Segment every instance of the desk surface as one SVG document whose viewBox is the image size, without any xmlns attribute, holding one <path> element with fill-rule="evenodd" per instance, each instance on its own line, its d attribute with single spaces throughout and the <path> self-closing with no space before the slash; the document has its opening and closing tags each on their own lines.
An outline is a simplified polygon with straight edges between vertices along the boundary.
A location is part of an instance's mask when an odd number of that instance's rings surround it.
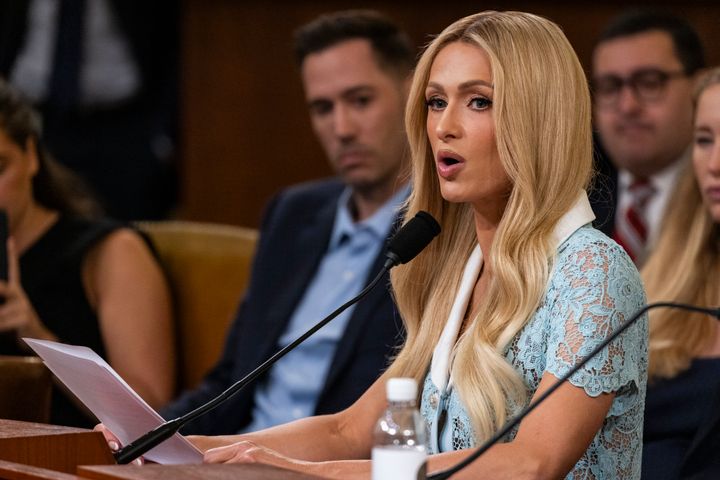
<svg viewBox="0 0 720 480">
<path fill-rule="evenodd" d="M 38 423 L 10 420 L 4 419 L 0 419 L 0 439 L 15 438 L 20 435 L 26 437 L 76 434 L 87 433 L 91 430 L 70 427 Z"/>
<path fill-rule="evenodd" d="M 175 465 L 171 466 L 157 465 L 137 466 L 133 465 L 95 466 L 79 466 L 77 475 L 68 474 L 52 470 L 0 460 L 0 480 L 160 480 L 224 480 L 228 479 L 261 480 L 320 480 L 320 478 L 265 465 Z"/>
<path fill-rule="evenodd" d="M 74 474 L 78 465 L 107 465 L 116 463 L 101 433 L 88 430 L 34 423 L 0 420 L 0 460 L 70 474 Z M 18 473 L 16 477 L 21 478 Z"/>
<path fill-rule="evenodd" d="M 17 463 L 0 460 L 0 480 L 82 480 L 81 478 L 74 475 L 38 467 Z"/>
<path fill-rule="evenodd" d="M 320 477 L 306 475 L 275 467 L 264 465 L 252 464 L 240 465 L 236 464 L 220 465 L 146 465 L 142 466 L 130 465 L 98 466 L 84 466 L 78 467 L 78 475 L 83 478 L 98 480 L 165 480 L 169 479 L 180 480 L 215 480 L 236 479 L 259 480 L 318 480 Z"/>
<path fill-rule="evenodd" d="M 130 465 L 113 465 L 114 459 L 101 433 L 88 430 L 42 424 L 0 420 L 0 480 L 81 480 L 85 479 L 104 480 L 214 480 L 237 479 L 260 480 L 316 480 L 320 478 L 270 466 L 254 464 L 208 465 L 163 465 L 151 464 L 142 466 Z"/>
</svg>

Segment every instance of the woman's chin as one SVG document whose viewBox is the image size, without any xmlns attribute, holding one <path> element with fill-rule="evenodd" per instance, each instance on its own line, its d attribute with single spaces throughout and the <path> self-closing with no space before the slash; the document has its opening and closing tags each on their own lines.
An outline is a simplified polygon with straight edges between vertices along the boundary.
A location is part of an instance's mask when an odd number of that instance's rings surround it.
<svg viewBox="0 0 720 480">
<path fill-rule="evenodd" d="M 457 188 L 453 188 L 453 186 L 441 186 L 440 193 L 444 200 L 451 203 L 464 203 L 469 201 L 468 195 L 467 195 L 462 192 Z"/>
</svg>

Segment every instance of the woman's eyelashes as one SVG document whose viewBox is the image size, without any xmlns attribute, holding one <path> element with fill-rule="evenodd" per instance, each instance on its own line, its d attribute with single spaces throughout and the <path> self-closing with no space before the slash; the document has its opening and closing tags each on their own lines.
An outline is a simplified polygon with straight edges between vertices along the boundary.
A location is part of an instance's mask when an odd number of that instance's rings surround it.
<svg viewBox="0 0 720 480">
<path fill-rule="evenodd" d="M 477 110 L 484 110 L 489 109 L 492 105 L 492 100 L 482 96 L 476 96 L 471 98 L 467 105 Z"/>
<path fill-rule="evenodd" d="M 426 106 L 431 110 L 440 110 L 444 108 L 446 106 L 447 102 L 439 97 L 435 96 L 432 96 L 426 100 Z"/>
<path fill-rule="evenodd" d="M 475 110 L 480 110 L 480 111 L 489 109 L 492 105 L 492 100 L 483 96 L 472 96 L 467 102 L 467 106 Z M 426 104 L 429 109 L 437 111 L 444 109 L 447 105 L 447 101 L 437 96 L 432 96 L 426 100 Z"/>
</svg>

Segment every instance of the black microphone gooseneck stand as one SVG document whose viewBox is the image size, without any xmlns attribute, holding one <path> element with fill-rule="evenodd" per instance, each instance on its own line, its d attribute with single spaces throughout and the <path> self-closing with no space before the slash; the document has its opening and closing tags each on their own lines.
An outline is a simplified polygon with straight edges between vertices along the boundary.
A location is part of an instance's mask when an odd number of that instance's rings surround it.
<svg viewBox="0 0 720 480">
<path fill-rule="evenodd" d="M 406 263 L 416 256 L 439 232 L 440 228 L 436 221 L 426 212 L 420 211 L 398 231 L 389 244 L 385 263 L 374 279 L 356 296 L 338 308 L 291 343 L 278 351 L 244 377 L 232 385 L 213 400 L 181 416 L 160 425 L 117 451 L 114 455 L 118 464 L 126 464 L 139 457 L 175 434 L 186 424 L 213 409 L 238 392 L 266 371 L 277 361 L 349 307 L 363 298 L 373 289 L 389 269 L 400 263 Z"/>
<path fill-rule="evenodd" d="M 369 293 L 388 270 L 389 259 L 375 278 L 355 297 L 338 308 L 288 345 L 278 351 L 240 380 L 235 383 L 218 396 L 209 402 L 179 417 L 164 423 L 117 451 L 114 455 L 118 464 L 126 464 L 142 455 L 169 438 L 177 432 L 186 424 L 210 411 L 241 390 L 263 373 L 277 361 L 349 307 L 364 297 Z"/>
<path fill-rule="evenodd" d="M 437 472 L 427 476 L 427 480 L 442 480 L 447 479 L 473 462 L 505 436 L 531 412 L 590 360 L 621 334 L 637 321 L 648 310 L 658 307 L 664 307 L 675 308 L 707 314 L 715 317 L 720 320 L 720 308 L 704 308 L 685 304 L 670 302 L 658 302 L 648 304 L 643 307 L 598 345 L 585 357 L 560 378 L 516 416 L 510 420 L 493 436 L 466 458 L 451 468 Z"/>
</svg>

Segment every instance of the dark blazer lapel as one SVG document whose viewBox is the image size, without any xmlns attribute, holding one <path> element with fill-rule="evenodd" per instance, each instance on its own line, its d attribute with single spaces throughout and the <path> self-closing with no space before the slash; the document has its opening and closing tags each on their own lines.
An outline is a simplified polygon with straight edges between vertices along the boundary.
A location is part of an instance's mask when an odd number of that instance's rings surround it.
<svg viewBox="0 0 720 480">
<path fill-rule="evenodd" d="M 298 227 L 296 240 L 292 244 L 294 249 L 301 249 L 298 253 L 289 255 L 285 252 L 277 252 L 279 262 L 285 262 L 289 259 L 296 260 L 285 267 L 288 274 L 285 282 L 278 286 L 279 290 L 268 307 L 265 324 L 271 328 L 262 336 L 272 343 L 261 350 L 265 356 L 268 351 L 277 351 L 277 341 L 286 327 L 292 315 L 318 268 L 320 262 L 327 249 L 333 226 L 337 202 L 337 196 L 316 210 L 316 214 L 308 221 L 303 221 Z"/>
<path fill-rule="evenodd" d="M 595 157 L 595 177 L 592 185 L 588 192 L 589 198 L 596 220 L 593 222 L 596 228 L 611 237 L 614 229 L 616 211 L 618 196 L 618 172 L 612 165 L 607 158 L 603 158 Z"/>
<path fill-rule="evenodd" d="M 610 177 L 610 187 L 611 191 L 610 198 L 610 203 L 608 207 L 608 212 L 607 216 L 608 220 L 608 226 L 606 229 L 610 232 L 609 236 L 613 236 L 612 235 L 614 231 L 615 220 L 617 213 L 617 208 L 619 196 L 619 186 L 618 171 L 614 170 Z"/>
</svg>

